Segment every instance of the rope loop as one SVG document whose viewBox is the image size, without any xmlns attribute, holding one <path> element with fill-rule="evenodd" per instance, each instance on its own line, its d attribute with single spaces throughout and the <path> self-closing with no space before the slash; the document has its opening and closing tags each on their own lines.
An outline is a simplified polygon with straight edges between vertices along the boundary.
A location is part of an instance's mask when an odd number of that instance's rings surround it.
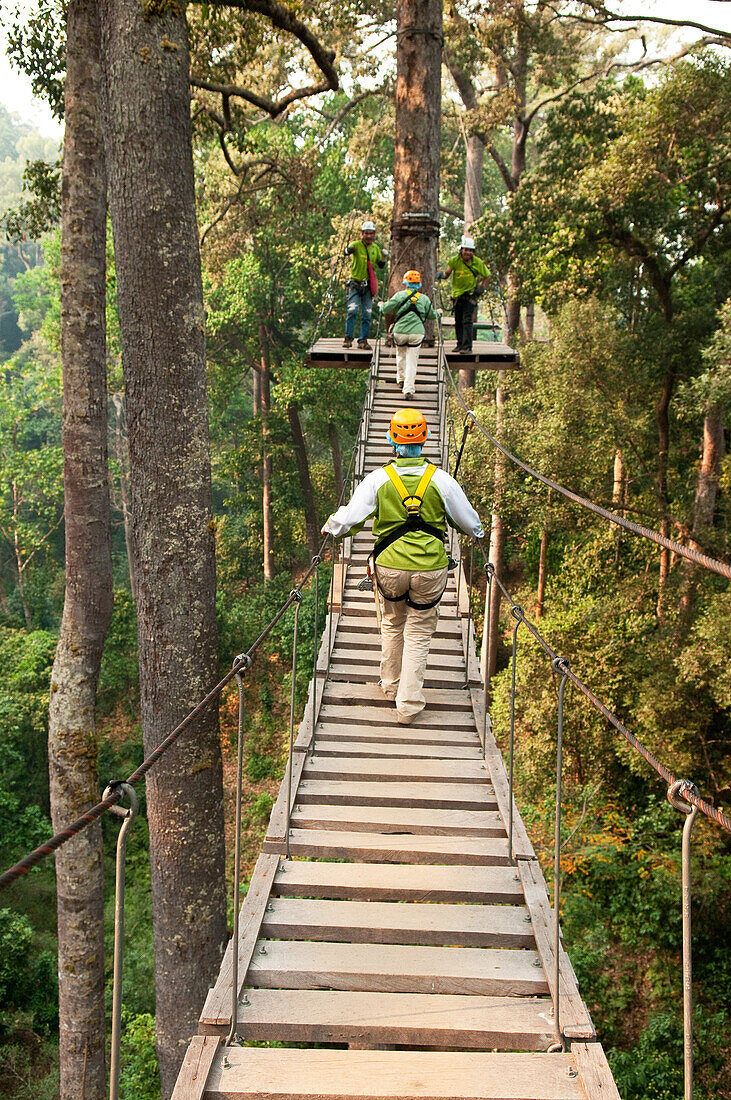
<svg viewBox="0 0 731 1100">
<path fill-rule="evenodd" d="M 519 622 L 525 622 L 525 614 L 523 608 L 516 604 L 511 607 L 510 614 L 515 620 Z"/>
<path fill-rule="evenodd" d="M 682 779 L 674 782 L 669 788 L 667 792 L 667 797 L 670 804 L 679 811 L 687 815 L 693 813 L 696 808 L 686 801 L 681 801 L 682 795 L 687 792 L 699 798 L 699 791 L 693 782 L 688 779 Z"/>
<path fill-rule="evenodd" d="M 111 780 L 107 784 L 102 796 L 103 801 L 108 801 L 113 798 L 117 801 L 110 808 L 110 812 L 118 816 L 135 818 L 139 810 L 139 802 L 137 794 L 133 787 L 125 780 Z M 126 797 L 130 802 L 129 809 L 125 809 L 117 803 Z"/>
<path fill-rule="evenodd" d="M 294 588 L 296 589 L 291 590 L 289 594 L 288 600 L 294 601 L 301 604 L 303 598 L 302 591 L 298 588 Z"/>
<path fill-rule="evenodd" d="M 311 561 L 311 565 L 317 567 L 322 561 L 322 556 L 318 553 L 312 557 Z"/>
<path fill-rule="evenodd" d="M 495 576 L 496 572 L 494 565 L 487 560 L 484 565 L 484 571 L 486 575 L 489 584 Z"/>
<path fill-rule="evenodd" d="M 562 675 L 565 676 L 570 672 L 570 663 L 565 657 L 557 656 L 551 660 L 551 666 L 553 671 Z"/>
<path fill-rule="evenodd" d="M 232 668 L 237 673 L 248 670 L 251 666 L 253 662 L 252 657 L 247 653 L 242 653 L 235 657 Z"/>
</svg>

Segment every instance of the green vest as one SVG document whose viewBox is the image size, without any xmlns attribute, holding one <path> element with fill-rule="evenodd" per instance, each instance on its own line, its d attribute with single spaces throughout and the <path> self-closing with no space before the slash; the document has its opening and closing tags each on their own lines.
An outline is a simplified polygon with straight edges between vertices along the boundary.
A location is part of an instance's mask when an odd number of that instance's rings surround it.
<svg viewBox="0 0 731 1100">
<path fill-rule="evenodd" d="M 416 530 L 408 532 L 384 550 L 378 557 L 378 565 L 390 568 L 423 572 L 443 568 L 448 564 L 444 544 L 425 532 Z M 377 508 L 373 522 L 373 534 L 377 541 L 403 524 L 405 520 L 405 509 L 398 491 L 389 478 L 377 491 Z M 426 489 L 420 511 L 421 518 L 428 524 L 446 533 L 447 522 L 444 504 L 441 496 L 432 479 Z M 409 472 L 409 468 L 424 466 L 425 459 L 420 458 L 396 458 L 393 463 L 409 493 L 415 493 L 422 475 Z"/>
</svg>

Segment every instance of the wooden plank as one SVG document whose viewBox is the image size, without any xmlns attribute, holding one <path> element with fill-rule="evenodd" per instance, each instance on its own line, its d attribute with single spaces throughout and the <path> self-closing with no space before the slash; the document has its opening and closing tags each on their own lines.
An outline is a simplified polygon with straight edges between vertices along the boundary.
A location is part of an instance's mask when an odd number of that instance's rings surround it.
<svg viewBox="0 0 731 1100">
<path fill-rule="evenodd" d="M 585 1100 L 578 1078 L 567 1074 L 572 1062 L 569 1054 L 432 1052 L 306 1049 L 276 1049 L 230 1048 L 227 1069 L 219 1059 L 211 1073 L 207 1095 L 212 1100 L 231 1100 L 238 1097 L 254 1100 L 418 1100 L 554 1100 Z"/>
<path fill-rule="evenodd" d="M 370 758 L 348 758 L 334 759 L 316 756 L 313 760 L 308 756 L 303 775 L 303 779 L 378 780 L 385 783 L 408 781 L 450 783 L 488 783 L 488 773 L 483 761 L 458 760 L 452 761 L 412 760 L 397 760 L 381 761 Z"/>
<path fill-rule="evenodd" d="M 356 732 L 347 722 L 326 716 L 322 716 L 317 728 L 317 739 L 324 738 L 330 741 L 341 741 L 349 744 L 355 736 L 360 741 L 370 741 L 381 742 L 387 739 L 391 744 L 426 745 L 438 745 L 448 749 L 454 746 L 479 746 L 475 729 L 451 730 L 432 729 L 416 726 L 401 726 L 396 723 L 390 726 L 368 725 L 358 725 Z M 480 746 L 479 754 L 482 760 L 482 751 Z"/>
<path fill-rule="evenodd" d="M 536 860 L 519 860 L 518 869 L 531 918 L 537 948 L 551 993 L 555 996 L 554 975 L 555 960 L 554 947 L 554 915 L 549 903 L 543 874 Z M 594 1039 L 596 1034 L 591 1018 L 580 994 L 573 970 L 565 950 L 560 947 L 561 956 L 559 963 L 559 1018 L 562 1032 L 569 1039 Z"/>
<path fill-rule="evenodd" d="M 528 910 L 522 906 L 493 906 L 474 904 L 440 904 L 280 898 L 268 902 L 261 926 L 261 937 L 336 942 L 507 948 L 535 948 Z"/>
<path fill-rule="evenodd" d="M 331 667 L 337 669 L 367 672 L 372 674 L 374 669 L 378 669 L 380 662 L 380 645 L 373 644 L 369 650 L 363 645 L 356 649 L 351 644 L 346 648 L 339 646 L 333 652 Z M 450 652 L 446 653 L 431 649 L 427 663 L 427 669 L 449 670 L 455 675 L 464 675 L 464 660 L 461 655 L 452 653 L 450 645 Z"/>
<path fill-rule="evenodd" d="M 368 831 L 389 835 L 394 834 L 464 836 L 505 836 L 502 820 L 497 812 L 469 809 L 416 808 L 408 807 L 307 804 L 295 807 L 292 816 L 292 827 L 300 829 L 331 829 L 361 832 Z"/>
<path fill-rule="evenodd" d="M 484 757 L 491 777 L 499 807 L 507 833 L 509 825 L 510 792 L 508 776 L 503 758 L 492 734 L 489 717 L 485 728 L 483 724 L 484 714 L 484 695 L 482 689 L 470 688 L 476 725 L 479 735 L 485 729 L 485 742 Z M 513 797 L 513 854 L 515 859 L 536 859 L 535 852 Z"/>
<path fill-rule="evenodd" d="M 337 991 L 265 989 L 246 988 L 242 994 L 236 1033 L 246 1041 L 274 1040 L 286 1042 L 395 1044 L 409 1046 L 472 1049 L 503 1049 L 544 1051 L 553 1040 L 550 1019 L 550 1000 L 539 998 L 523 998 Z M 210 1024 L 210 1033 L 215 1034 L 216 1024 Z"/>
<path fill-rule="evenodd" d="M 276 855 L 262 853 L 258 858 L 246 897 L 241 907 L 239 924 L 238 985 L 239 989 L 243 986 L 249 964 L 259 933 L 261 922 L 280 859 Z M 230 1022 L 231 1018 L 233 972 L 233 938 L 227 946 L 215 986 L 209 990 L 204 1009 L 204 1016 Z"/>
<path fill-rule="evenodd" d="M 407 728 L 400 725 L 396 716 L 396 708 L 392 702 L 389 706 L 384 697 L 383 706 L 363 706 L 360 701 L 352 706 L 341 703 L 331 703 L 325 700 L 320 710 L 320 717 L 324 719 L 334 719 L 338 722 L 344 721 L 354 726 L 378 726 L 382 728 Z M 475 729 L 475 721 L 472 712 L 468 714 L 461 711 L 446 713 L 442 711 L 433 711 L 429 706 L 408 724 L 411 729 L 438 729 L 444 733 L 452 729 Z"/>
<path fill-rule="evenodd" d="M 621 1100 L 621 1098 L 601 1044 L 595 1042 L 591 1043 L 571 1042 L 571 1052 L 587 1100 Z"/>
<path fill-rule="evenodd" d="M 310 803 L 342 806 L 354 804 L 360 806 L 418 807 L 453 809 L 495 810 L 496 806 L 494 795 L 487 784 L 468 784 L 428 782 L 424 783 L 405 782 L 393 783 L 306 779 L 301 782 L 298 797 L 299 808 Z M 500 831 L 504 836 L 504 828 L 500 820 Z M 387 757 L 385 764 L 393 762 Z"/>
<path fill-rule="evenodd" d="M 481 759 L 480 749 L 471 746 L 453 745 L 446 747 L 440 744 L 399 744 L 392 741 L 372 741 L 340 742 L 326 739 L 327 733 L 322 731 L 316 742 L 316 750 L 319 755 L 328 756 L 358 756 L 435 759 Z"/>
<path fill-rule="evenodd" d="M 343 859 L 354 861 L 436 864 L 453 864 L 502 865 L 508 863 L 507 841 L 496 838 L 438 837 L 403 835 L 387 835 L 341 831 L 292 829 L 290 836 L 290 850 L 292 855 L 300 858 Z M 266 838 L 263 847 L 266 852 L 284 854 L 286 849 L 285 842 Z"/>
<path fill-rule="evenodd" d="M 473 722 L 471 702 L 469 695 L 461 683 L 456 689 L 425 689 L 426 709 L 418 718 L 424 715 L 439 715 L 443 723 L 449 725 L 459 718 Z M 354 709 L 363 710 L 368 714 L 372 709 L 377 711 L 385 706 L 385 699 L 377 684 L 335 684 L 327 683 L 323 705 L 341 705 L 349 702 Z"/>
<path fill-rule="evenodd" d="M 274 840 L 282 839 L 286 836 L 287 820 L 287 798 L 289 785 L 287 779 L 288 771 L 286 770 L 285 775 L 281 783 L 277 799 L 272 809 L 267 829 L 267 838 Z M 291 763 L 292 771 L 291 793 L 289 801 L 291 809 L 296 800 L 298 787 L 305 763 L 306 756 L 302 754 L 293 754 Z"/>
<path fill-rule="evenodd" d="M 349 664 L 345 665 L 336 662 L 331 665 L 330 672 L 330 682 L 335 683 L 342 682 L 351 683 L 372 683 L 378 676 L 378 666 L 375 662 L 370 666 Z M 425 689 L 448 689 L 454 686 L 455 679 L 459 682 L 464 682 L 464 675 L 453 669 L 446 670 L 427 666 L 424 682 Z"/>
<path fill-rule="evenodd" d="M 403 866 L 386 864 L 306 862 L 281 859 L 271 892 L 281 896 L 300 896 L 326 898 L 426 902 L 478 902 L 513 905 L 525 903 L 520 879 L 514 868 L 503 866 Z"/>
<path fill-rule="evenodd" d="M 206 1084 L 210 1070 L 220 1046 L 220 1040 L 219 1035 L 197 1035 L 193 1037 L 184 1058 L 172 1095 L 171 1100 L 201 1100 L 206 1090 Z"/>
<path fill-rule="evenodd" d="M 540 967 L 532 965 L 539 958 L 534 951 L 463 947 L 459 948 L 368 943 L 344 943 L 268 940 L 258 943 L 249 968 L 248 982 L 255 987 L 284 988 L 364 990 L 387 992 L 437 993 L 526 996 L 543 996 L 548 988 Z"/>
</svg>

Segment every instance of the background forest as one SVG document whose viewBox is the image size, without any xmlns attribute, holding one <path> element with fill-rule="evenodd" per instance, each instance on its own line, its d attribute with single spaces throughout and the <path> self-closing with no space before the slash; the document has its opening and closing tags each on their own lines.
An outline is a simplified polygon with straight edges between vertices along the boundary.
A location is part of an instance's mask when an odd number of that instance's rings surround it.
<svg viewBox="0 0 731 1100">
<path fill-rule="evenodd" d="M 729 37 L 695 24 L 693 43 L 669 37 L 671 28 L 610 20 L 601 4 L 466 3 L 445 4 L 440 262 L 444 265 L 467 224 L 493 277 L 482 312 L 519 343 L 523 369 L 498 378 L 484 370 L 464 395 L 469 407 L 525 461 L 576 492 L 727 562 L 731 557 L 731 460 L 727 448 L 731 387 L 731 61 Z M 225 672 L 283 600 L 319 545 L 319 529 L 341 494 L 367 380 L 357 372 L 307 371 L 301 363 L 314 334 L 341 335 L 344 313 L 342 250 L 367 212 L 387 242 L 393 179 L 393 14 L 389 3 L 290 4 L 334 54 L 342 87 L 314 95 L 305 86 L 312 62 L 300 43 L 247 10 L 211 4 L 189 6 L 195 180 L 206 314 L 220 669 Z M 461 471 L 470 498 L 501 529 L 500 576 L 574 670 L 677 776 L 690 776 L 705 796 L 728 811 L 731 800 L 729 765 L 731 600 L 728 584 L 575 507 L 499 460 L 485 438 L 471 433 Z M 6 868 L 51 832 L 47 748 L 49 682 L 64 601 L 59 150 L 0 107 L 0 199 L 7 239 L 0 245 L 0 862 Z M 682 1093 L 680 819 L 651 771 L 581 699 L 569 696 L 564 734 L 566 794 L 563 936 L 624 1100 L 672 1100 Z M 25 1100 L 58 1095 L 58 1015 L 54 868 L 49 861 L 3 893 L 0 911 L 0 1095 Z M 134 572 L 129 551 L 131 494 L 112 231 L 107 246 L 107 360 L 114 597 L 98 692 L 98 767 L 101 783 L 132 771 L 142 757 Z M 700 816 L 693 837 L 693 909 L 698 1099 L 731 1098 L 730 853 L 724 832 Z M 128 858 L 122 1097 L 139 1100 L 161 1095 L 156 1060 L 150 871 L 144 812 L 132 830 Z M 250 873 L 285 764 L 292 624 L 286 616 L 267 640 L 247 686 L 246 863 Z M 552 856 L 556 680 L 537 646 L 521 639 L 516 719 L 518 804 L 547 873 Z M 59 2 L 14 27 L 10 52 L 61 116 L 63 112 L 63 11 Z M 500 619 L 492 717 L 501 744 L 508 731 L 512 619 Z M 221 709 L 227 848 L 231 847 L 236 695 L 224 693 Z M 300 620 L 303 643 L 297 690 L 302 706 L 312 665 L 314 605 L 307 589 Z M 104 827 L 107 959 L 111 970 L 115 820 Z M 453 401 L 454 432 L 461 433 L 461 407 Z"/>
</svg>

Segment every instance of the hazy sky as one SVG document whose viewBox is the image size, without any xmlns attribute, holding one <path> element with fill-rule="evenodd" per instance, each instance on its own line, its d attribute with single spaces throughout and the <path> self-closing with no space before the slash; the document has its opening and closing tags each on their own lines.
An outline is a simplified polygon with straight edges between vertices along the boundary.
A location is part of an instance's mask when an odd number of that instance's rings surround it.
<svg viewBox="0 0 731 1100">
<path fill-rule="evenodd" d="M 5 56 L 6 39 L 4 29 L 0 22 L 0 102 L 38 129 L 43 135 L 60 139 L 62 135 L 62 125 L 53 119 L 46 105 L 32 96 L 28 79 L 12 69 Z M 630 15 L 656 14 L 675 19 L 686 18 L 731 32 L 731 0 L 620 0 L 616 1 L 616 9 Z M 15 0 L 21 9 L 31 6 L 27 0 Z M 6 0 L 7 6 L 11 6 L 10 0 Z M 4 13 L 0 9 L 0 21 Z"/>
</svg>

